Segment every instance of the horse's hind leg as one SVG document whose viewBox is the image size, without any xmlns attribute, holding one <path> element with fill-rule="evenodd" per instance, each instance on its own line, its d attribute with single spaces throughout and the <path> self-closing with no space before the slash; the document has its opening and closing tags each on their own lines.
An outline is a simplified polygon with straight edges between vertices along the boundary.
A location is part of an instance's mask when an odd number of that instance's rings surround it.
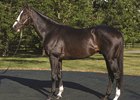
<svg viewBox="0 0 140 100">
<path fill-rule="evenodd" d="M 122 78 L 118 78 L 120 79 L 116 79 L 116 92 L 115 96 L 113 100 L 118 100 L 119 96 L 120 98 L 121 92 L 122 80 Z"/>
<path fill-rule="evenodd" d="M 105 59 L 108 72 L 109 81 L 108 84 L 106 94 L 103 99 L 103 100 L 107 100 L 110 95 L 112 91 L 112 85 L 114 81 L 114 74 L 111 68 L 113 66 L 112 61 L 112 60 L 107 59 L 104 55 Z"/>
<path fill-rule="evenodd" d="M 118 69 L 117 69 L 115 74 L 116 84 L 116 91 L 115 98 L 112 100 L 118 100 L 119 97 L 121 93 L 122 86 L 123 78 L 123 59 L 121 56 L 122 59 L 118 59 L 117 61 L 118 65 Z"/>
<path fill-rule="evenodd" d="M 115 78 L 116 81 L 116 94 L 114 99 L 112 100 L 118 100 L 119 97 L 121 93 L 122 78 L 123 74 L 122 76 L 122 68 L 120 66 L 119 61 L 120 63 L 119 59 L 115 58 L 109 59 L 106 58 L 106 62 L 108 71 L 109 79 L 109 84 L 108 85 L 106 94 L 104 98 L 103 99 L 103 100 L 107 100 L 110 95 L 112 91 L 112 85 L 114 81 Z"/>
<path fill-rule="evenodd" d="M 58 81 L 59 89 L 57 96 L 57 99 L 62 98 L 62 93 L 64 90 L 62 78 L 62 60 L 59 60 L 58 72 L 58 76 L 56 77 L 58 77 Z"/>
</svg>

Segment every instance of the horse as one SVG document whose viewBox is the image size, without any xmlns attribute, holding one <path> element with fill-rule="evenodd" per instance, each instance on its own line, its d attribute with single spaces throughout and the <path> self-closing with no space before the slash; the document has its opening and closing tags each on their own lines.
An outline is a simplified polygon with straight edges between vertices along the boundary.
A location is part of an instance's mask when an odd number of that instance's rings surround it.
<svg viewBox="0 0 140 100">
<path fill-rule="evenodd" d="M 94 54 L 98 53 L 102 54 L 105 60 L 107 68 L 109 81 L 107 87 L 106 94 L 102 97 L 100 98 L 103 100 L 107 100 L 111 94 L 112 90 L 112 86 L 115 79 L 116 85 L 115 84 L 116 92 L 115 96 L 113 100 L 118 100 L 121 94 L 123 79 L 123 57 L 124 45 L 123 47 L 124 42 L 123 35 L 121 32 L 114 28 L 106 25 L 98 25 L 88 28 L 74 28 L 70 26 L 61 24 L 44 15 L 30 6 L 24 6 L 16 20 L 13 25 L 13 29 L 17 32 L 20 32 L 25 26 L 32 25 L 35 29 L 38 35 L 42 38 L 43 44 L 44 49 L 46 54 L 49 58 L 51 69 L 51 78 L 52 82 L 51 91 L 47 99 L 47 100 L 51 100 L 55 97 L 57 99 L 61 99 L 64 88 L 62 78 L 62 61 L 64 60 L 68 60 L 83 59 L 88 57 Z M 58 86 L 58 91 L 56 94 L 56 90 Z"/>
</svg>

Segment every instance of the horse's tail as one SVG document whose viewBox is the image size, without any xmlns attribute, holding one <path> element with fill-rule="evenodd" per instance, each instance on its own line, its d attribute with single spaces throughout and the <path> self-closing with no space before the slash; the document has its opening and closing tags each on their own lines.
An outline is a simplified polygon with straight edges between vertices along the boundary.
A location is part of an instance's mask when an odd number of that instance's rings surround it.
<svg viewBox="0 0 140 100">
<path fill-rule="evenodd" d="M 117 59 L 118 61 L 118 66 L 120 70 L 120 73 L 123 77 L 123 62 L 124 50 L 124 42 L 122 38 L 120 45 L 119 49 L 119 53 L 120 52 Z"/>
</svg>

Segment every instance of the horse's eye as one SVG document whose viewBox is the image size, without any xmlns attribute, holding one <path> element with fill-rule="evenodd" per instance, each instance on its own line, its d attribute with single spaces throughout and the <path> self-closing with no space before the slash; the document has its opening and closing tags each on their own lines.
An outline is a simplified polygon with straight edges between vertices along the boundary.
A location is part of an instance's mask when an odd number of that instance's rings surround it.
<svg viewBox="0 0 140 100">
<path fill-rule="evenodd" d="M 26 15 L 26 13 L 23 13 L 23 15 Z"/>
</svg>

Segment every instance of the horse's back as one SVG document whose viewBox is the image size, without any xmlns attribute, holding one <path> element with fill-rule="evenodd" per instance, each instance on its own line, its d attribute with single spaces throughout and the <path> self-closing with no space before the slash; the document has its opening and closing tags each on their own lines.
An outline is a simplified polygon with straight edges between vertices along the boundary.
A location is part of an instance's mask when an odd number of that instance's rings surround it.
<svg viewBox="0 0 140 100">
<path fill-rule="evenodd" d="M 104 36 L 108 36 L 114 38 L 122 38 L 123 37 L 121 32 L 117 30 L 117 29 L 110 26 L 104 25 L 98 25 L 100 26 L 96 26 L 92 28 L 95 29 L 95 30 L 98 35 Z"/>
</svg>

